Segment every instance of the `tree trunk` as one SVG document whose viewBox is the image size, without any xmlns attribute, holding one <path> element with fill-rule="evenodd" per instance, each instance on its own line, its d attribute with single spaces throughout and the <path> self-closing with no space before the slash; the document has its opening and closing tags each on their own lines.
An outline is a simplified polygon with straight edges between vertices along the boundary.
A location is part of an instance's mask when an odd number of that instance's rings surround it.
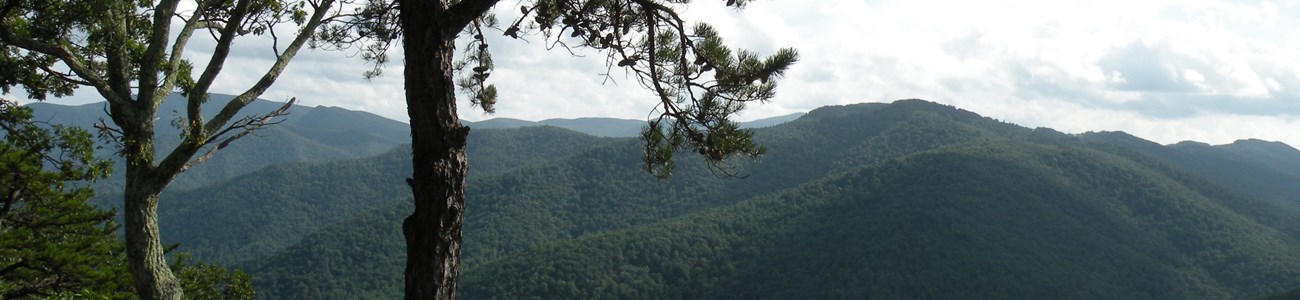
<svg viewBox="0 0 1300 300">
<path fill-rule="evenodd" d="M 169 268 L 162 248 L 156 213 L 160 194 L 170 178 L 158 178 L 154 172 L 154 126 L 153 121 L 155 108 L 152 103 L 138 101 L 120 105 L 110 105 L 110 115 L 116 124 L 120 125 L 123 157 L 126 161 L 126 180 L 124 200 L 124 230 L 128 265 L 136 295 L 145 300 L 163 299 L 176 300 L 183 298 L 183 294 L 178 281 Z"/>
<path fill-rule="evenodd" d="M 405 299 L 455 299 L 459 263 L 466 167 L 465 143 L 469 128 L 461 126 L 456 111 L 452 67 L 455 31 L 448 32 L 438 21 L 447 11 L 446 1 L 408 0 L 399 2 L 401 20 L 404 29 L 403 46 L 405 57 L 405 88 L 412 135 L 414 176 L 408 181 L 414 194 L 414 212 L 404 220 L 403 231 L 407 244 L 407 261 L 405 273 Z"/>
<path fill-rule="evenodd" d="M 123 155 L 126 160 L 126 182 L 124 200 L 124 228 L 128 265 L 137 295 L 145 300 L 163 299 L 176 300 L 183 298 L 183 292 L 178 281 L 168 266 L 162 247 L 156 213 L 161 192 L 174 175 L 158 176 L 153 165 L 154 155 L 152 110 L 144 106 L 148 103 L 137 103 L 140 107 L 134 107 L 135 111 L 128 111 L 122 107 L 113 107 L 115 119 L 127 120 L 131 122 L 116 122 L 122 126 L 123 136 Z"/>
<path fill-rule="evenodd" d="M 146 300 L 157 299 L 181 299 L 184 294 L 168 265 L 162 248 L 156 214 L 161 189 L 163 185 L 140 174 L 144 170 L 132 170 L 128 165 L 125 201 L 125 224 L 124 228 L 127 242 L 132 244 L 126 247 L 129 267 L 137 295 Z"/>
</svg>

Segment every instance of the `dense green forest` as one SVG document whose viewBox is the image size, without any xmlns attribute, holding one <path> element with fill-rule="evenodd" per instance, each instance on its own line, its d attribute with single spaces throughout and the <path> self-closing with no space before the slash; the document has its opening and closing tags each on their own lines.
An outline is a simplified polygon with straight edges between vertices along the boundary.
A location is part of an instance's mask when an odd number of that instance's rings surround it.
<svg viewBox="0 0 1300 300">
<path fill-rule="evenodd" d="M 327 225 L 346 220 L 391 200 L 410 196 L 403 179 L 410 170 L 409 147 L 399 147 L 377 156 L 361 159 L 314 163 L 277 164 L 230 180 L 199 188 L 163 193 L 166 200 L 160 204 L 160 226 L 164 235 L 198 257 L 221 263 L 236 263 L 276 251 Z M 471 137 L 470 154 L 484 158 L 470 177 L 489 176 L 507 169 L 568 154 L 574 148 L 601 144 L 604 140 L 551 126 L 511 130 L 481 130 Z"/>
<path fill-rule="evenodd" d="M 641 142 L 633 138 L 602 138 L 556 127 L 517 123 L 498 129 L 473 128 L 468 146 L 471 169 L 467 193 L 462 298 L 483 298 L 1039 298 L 1202 299 L 1247 298 L 1278 294 L 1300 286 L 1300 151 L 1283 144 L 1252 140 L 1217 146 L 1189 142 L 1165 146 L 1115 131 L 1074 135 L 1004 123 L 949 106 L 918 100 L 824 107 L 781 125 L 755 129 L 755 138 L 769 150 L 762 159 L 730 161 L 719 167 L 742 176 L 731 179 L 697 159 L 683 159 L 669 180 L 659 181 L 641 169 Z M 410 205 L 403 179 L 409 172 L 409 150 L 398 145 L 368 157 L 379 146 L 343 151 L 356 140 L 332 139 L 331 130 L 362 117 L 337 109 L 316 108 L 281 125 L 316 129 L 317 135 L 294 131 L 303 141 L 269 136 L 249 151 L 264 151 L 283 141 L 348 155 L 305 155 L 273 161 L 260 158 L 243 172 L 229 172 L 203 184 L 167 192 L 159 212 L 164 238 L 200 258 L 239 268 L 250 274 L 259 298 L 371 299 L 400 297 L 403 251 L 399 222 Z M 372 136 L 390 129 L 373 127 Z"/>
<path fill-rule="evenodd" d="M 1294 251 L 1300 231 L 1251 221 L 1257 210 L 1233 210 L 1243 199 L 1191 187 L 1204 182 L 1183 182 L 1161 173 L 1167 171 L 1104 152 L 1083 148 L 1007 142 L 972 145 L 924 152 L 810 183 L 789 191 L 646 226 L 639 226 L 538 246 L 525 253 L 488 262 L 467 272 L 463 292 L 467 298 L 516 298 L 532 296 L 547 298 L 967 298 L 1161 298 L 1168 299 L 1249 297 L 1295 285 L 1300 272 L 1300 256 Z"/>
<path fill-rule="evenodd" d="M 1086 140 L 1123 146 L 1177 167 L 1225 186 L 1234 187 L 1239 191 L 1282 206 L 1300 210 L 1300 178 L 1300 162 L 1295 159 L 1296 149 L 1281 143 L 1252 140 L 1241 140 L 1231 144 L 1215 146 L 1194 142 L 1183 142 L 1166 147 L 1120 132 L 1084 133 L 1081 138 Z"/>
</svg>

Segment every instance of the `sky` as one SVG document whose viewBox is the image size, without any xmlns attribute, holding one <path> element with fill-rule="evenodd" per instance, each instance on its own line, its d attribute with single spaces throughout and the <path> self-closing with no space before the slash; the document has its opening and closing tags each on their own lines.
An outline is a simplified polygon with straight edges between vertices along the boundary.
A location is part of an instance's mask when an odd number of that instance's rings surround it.
<svg viewBox="0 0 1300 300">
<path fill-rule="evenodd" d="M 1129 0 L 1043 1 L 961 1 L 753 0 L 744 11 L 727 8 L 722 0 L 702 0 L 682 8 L 689 22 L 706 22 L 719 29 L 727 44 L 768 54 L 785 47 L 797 48 L 802 58 L 780 82 L 776 98 L 765 104 L 751 105 L 737 119 L 750 120 L 807 111 L 823 106 L 917 98 L 952 105 L 992 118 L 1029 127 L 1048 127 L 1072 134 L 1090 131 L 1124 131 L 1165 145 L 1187 140 L 1221 144 L 1248 138 L 1281 141 L 1300 148 L 1300 6 L 1299 1 Z M 646 119 L 657 101 L 623 72 L 614 70 L 612 82 L 604 82 L 605 60 L 592 52 L 547 51 L 538 36 L 516 41 L 498 34 L 489 34 L 497 67 L 491 79 L 500 91 L 495 114 L 486 114 L 461 100 L 461 118 L 474 121 L 497 117 L 536 120 L 552 118 L 604 117 Z M 303 106 L 337 106 L 406 121 L 401 75 L 401 54 L 396 52 L 383 77 L 367 81 L 360 75 L 369 67 L 351 51 L 304 50 L 263 98 L 280 102 L 296 96 Z M 251 84 L 270 63 L 268 40 L 237 43 L 234 57 L 211 91 L 236 94 Z M 495 9 L 505 22 L 518 16 L 518 1 L 503 0 Z M 49 100 L 54 103 L 76 104 L 99 100 L 89 90 L 69 99 Z M 212 46 L 196 40 L 188 50 L 191 57 L 204 57 Z"/>
</svg>

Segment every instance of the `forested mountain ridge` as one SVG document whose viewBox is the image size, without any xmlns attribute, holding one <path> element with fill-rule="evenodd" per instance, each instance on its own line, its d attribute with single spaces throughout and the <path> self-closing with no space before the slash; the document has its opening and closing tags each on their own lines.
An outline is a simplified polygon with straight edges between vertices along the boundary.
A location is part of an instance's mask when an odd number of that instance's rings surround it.
<svg viewBox="0 0 1300 300">
<path fill-rule="evenodd" d="M 475 129 L 510 129 L 543 126 L 553 126 L 572 130 L 600 137 L 635 137 L 640 136 L 641 130 L 647 123 L 642 120 L 634 120 L 610 118 L 549 119 L 538 121 L 529 121 L 510 118 L 493 118 L 476 122 L 462 122 Z M 740 123 L 741 128 L 757 128 L 774 126 L 794 120 L 803 115 L 803 112 L 760 119 Z"/>
<path fill-rule="evenodd" d="M 336 161 L 314 164 L 302 163 L 273 165 L 258 171 L 196 189 L 164 193 L 163 198 L 169 200 L 159 204 L 160 228 L 168 241 L 181 243 L 181 250 L 193 253 L 196 257 L 223 263 L 237 263 L 276 251 L 294 243 L 307 234 L 389 202 L 410 196 L 404 179 L 410 174 L 410 146 L 400 146 L 380 155 L 361 159 Z M 606 140 L 556 127 L 538 127 L 513 130 L 479 130 L 469 137 L 467 151 L 475 166 L 470 178 L 483 177 L 567 155 L 576 150 L 603 144 Z"/>
<path fill-rule="evenodd" d="M 285 163 L 316 163 L 344 159 L 362 158 L 383 153 L 399 145 L 409 143 L 410 136 L 408 124 L 365 112 L 322 106 L 312 107 L 297 105 L 289 110 L 289 114 L 280 118 L 282 122 L 239 140 L 205 163 L 198 165 L 177 177 L 169 189 L 176 190 L 193 189 L 252 172 L 271 165 Z M 603 118 L 551 119 L 536 122 L 501 118 L 476 122 L 464 122 L 475 131 L 550 126 L 568 129 L 599 137 L 630 137 L 639 135 L 645 121 Z M 32 108 L 36 119 L 52 124 L 68 124 L 91 130 L 101 120 L 107 120 L 105 102 L 76 105 L 65 105 L 43 102 L 35 102 L 26 105 Z M 180 132 L 168 122 L 185 111 L 183 99 L 174 93 L 163 103 L 156 121 L 157 137 L 162 149 L 168 150 L 176 144 Z M 236 118 L 263 114 L 273 110 L 284 103 L 258 99 L 249 104 Z M 741 126 L 762 127 L 791 121 L 798 113 L 746 122 Z M 220 109 L 219 105 L 234 96 L 222 94 L 213 94 L 203 110 L 210 117 Z M 118 175 L 98 183 L 102 194 L 114 193 L 121 185 L 122 176 Z M 114 158 L 112 146 L 102 148 L 100 156 Z M 120 166 L 116 169 L 119 173 L 125 168 Z"/>
<path fill-rule="evenodd" d="M 382 153 L 402 144 L 409 143 L 409 127 L 405 124 L 368 113 L 331 107 L 315 107 L 295 106 L 289 110 L 289 114 L 281 118 L 281 123 L 242 138 L 207 161 L 179 175 L 170 186 L 168 190 L 182 190 L 196 188 L 258 170 L 269 165 L 284 163 L 309 163 L 368 157 Z M 65 124 L 78 126 L 94 132 L 93 126 L 102 119 L 107 121 L 106 104 L 102 102 L 73 106 L 37 102 L 26 105 L 33 109 L 35 119 L 54 124 Z M 173 94 L 162 104 L 155 122 L 159 151 L 170 151 L 179 140 L 179 132 L 170 122 L 185 111 L 184 99 L 177 94 Z M 258 99 L 249 104 L 235 119 L 267 113 L 284 104 Z M 121 190 L 124 169 L 119 163 L 114 175 L 96 185 L 102 195 Z M 203 110 L 210 116 L 220 110 L 219 106 L 234 96 L 213 93 Z M 115 158 L 113 146 L 106 145 L 100 150 L 99 156 Z"/>
<path fill-rule="evenodd" d="M 1292 206 L 1300 192 L 1300 151 L 1280 143 L 1251 140 L 1216 146 L 1188 142 L 1164 146 L 1121 133 L 1064 134 L 1046 128 L 1030 129 L 923 100 L 824 107 L 782 124 L 755 130 L 755 137 L 769 152 L 758 160 L 735 159 L 722 167 L 744 178 L 726 178 L 686 152 L 671 179 L 659 182 L 640 168 L 641 141 L 629 138 L 600 138 L 552 126 L 493 129 L 471 123 L 462 298 L 706 298 L 752 296 L 760 298 L 942 298 L 978 296 L 988 298 L 1247 298 L 1299 287 L 1300 219 Z M 259 298 L 400 298 L 403 247 L 399 225 L 410 205 L 403 179 L 410 171 L 406 124 L 336 108 L 300 108 L 266 133 L 234 144 L 279 151 L 258 167 L 194 177 L 192 186 L 165 192 L 159 214 L 164 239 L 201 258 L 241 267 L 253 275 Z M 82 108 L 64 115 L 93 115 L 97 107 Z M 216 157 L 251 155 L 226 151 Z"/>
<path fill-rule="evenodd" d="M 1212 181 L 1241 193 L 1256 197 L 1300 212 L 1300 169 L 1300 151 L 1282 143 L 1256 140 L 1240 140 L 1230 144 L 1214 146 L 1196 142 L 1185 142 L 1164 146 L 1138 138 L 1122 132 L 1092 132 L 1079 135 L 1082 139 L 1090 141 L 1121 146 L 1141 153 Z"/>
<path fill-rule="evenodd" d="M 822 179 L 785 192 L 654 224 L 596 234 L 535 248 L 527 253 L 487 263 L 467 272 L 462 285 L 464 298 L 883 298 L 1078 298 L 1109 299 L 1215 299 L 1253 297 L 1300 285 L 1299 231 L 1255 222 L 1257 210 L 1231 208 L 1254 201 L 1206 189 L 1198 181 L 1167 176 L 1170 170 L 1087 147 L 997 141 L 926 151 Z M 1289 213 L 1289 223 L 1300 219 Z"/>
<path fill-rule="evenodd" d="M 821 108 L 788 123 L 756 131 L 755 137 L 770 150 L 763 159 L 732 164 L 746 179 L 720 179 L 698 160 L 684 157 L 672 179 L 660 183 L 639 169 L 639 140 L 622 139 L 543 162 L 471 180 L 468 190 L 462 290 L 465 298 L 699 297 L 761 293 L 763 286 L 820 290 L 803 294 L 768 295 L 843 297 L 941 297 L 963 289 L 991 297 L 1066 295 L 1085 298 L 1216 298 L 1260 295 L 1295 286 L 1297 219 L 1295 213 L 1218 186 L 1232 183 L 1204 179 L 1124 146 L 1089 142 L 1048 129 L 1030 129 L 985 118 L 970 112 L 917 99 L 886 104 L 864 104 Z M 401 265 L 400 214 L 383 210 L 404 208 L 403 199 L 316 232 L 275 254 L 247 263 L 262 296 L 269 297 L 381 298 L 398 296 Z M 921 243 L 900 232 L 926 233 L 922 244 L 957 239 L 956 244 L 980 246 L 968 253 L 957 248 L 899 247 L 898 243 Z M 794 278 L 770 273 L 768 264 L 795 264 L 789 268 L 820 275 Z M 986 280 L 970 280 L 998 267 L 994 261 L 1013 265 Z M 1056 276 L 1019 287 L 999 280 L 1019 282 L 1037 276 Z M 891 195 L 886 202 L 861 202 L 861 195 Z M 820 253 L 834 251 L 843 261 L 815 261 Z M 823 268 L 793 268 L 813 261 Z M 900 278 L 863 270 L 887 270 Z M 1151 269 L 1125 269 L 1125 264 L 1142 265 Z M 959 220 L 963 227 L 942 227 Z M 1070 214 L 1087 207 L 1087 215 Z M 940 261 L 929 266 L 915 261 Z M 951 286 L 931 286 L 927 280 Z"/>
</svg>

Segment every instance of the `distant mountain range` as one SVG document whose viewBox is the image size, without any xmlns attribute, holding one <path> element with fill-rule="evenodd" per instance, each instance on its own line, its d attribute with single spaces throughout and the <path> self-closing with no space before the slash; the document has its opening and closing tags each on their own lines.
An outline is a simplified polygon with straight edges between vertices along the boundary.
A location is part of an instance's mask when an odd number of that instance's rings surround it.
<svg viewBox="0 0 1300 300">
<path fill-rule="evenodd" d="M 607 118 L 549 119 L 535 122 L 508 118 L 494 118 L 477 122 L 464 122 L 472 128 L 481 129 L 506 129 L 541 126 L 553 126 L 572 130 L 599 137 L 633 137 L 640 136 L 641 129 L 646 125 L 646 120 L 634 120 Z M 773 117 L 740 123 L 742 128 L 760 128 L 774 126 L 794 120 L 803 115 L 803 113 L 796 113 L 787 115 Z"/>
<path fill-rule="evenodd" d="M 494 120 L 473 123 L 468 149 L 470 161 L 461 298 L 599 298 L 998 298 L 1203 299 L 1251 298 L 1300 288 L 1300 151 L 1281 143 L 1251 140 L 1216 146 L 1189 142 L 1163 146 L 1120 132 L 1099 132 L 1074 135 L 1004 123 L 953 107 L 917 100 L 895 102 L 826 107 L 766 123 L 749 123 L 769 153 L 755 160 L 735 159 L 720 165 L 745 176 L 731 179 L 697 158 L 684 153 L 672 178 L 660 182 L 640 169 L 641 142 L 634 138 L 605 138 L 638 129 L 643 122 L 603 119 L 537 122 Z M 164 238 L 199 257 L 239 267 L 253 275 L 259 298 L 364 299 L 400 297 L 403 251 L 400 223 L 409 208 L 409 192 L 401 181 L 410 171 L 404 124 L 372 120 L 373 115 L 330 108 L 302 108 L 284 122 L 282 130 L 248 144 L 246 152 L 222 153 L 231 165 L 211 168 L 246 171 L 195 176 L 189 187 L 166 192 L 159 212 Z M 254 159 L 241 156 L 276 151 L 298 154 Z"/>
<path fill-rule="evenodd" d="M 243 138 L 205 162 L 178 176 L 168 190 L 193 189 L 281 163 L 311 163 L 373 156 L 409 142 L 409 125 L 372 114 L 331 107 L 309 107 L 295 106 L 281 123 Z M 105 102 L 71 106 L 37 102 L 26 105 L 33 109 L 34 119 L 56 124 L 69 124 L 89 128 L 101 120 L 111 124 L 107 117 Z M 160 108 L 156 123 L 158 151 L 170 151 L 179 141 L 180 131 L 171 125 L 171 121 L 185 111 L 183 99 L 173 94 Z M 269 112 L 283 104 L 264 100 L 255 100 L 235 119 Z M 117 193 L 122 185 L 124 166 L 119 164 L 114 170 L 116 175 L 103 183 L 101 193 Z M 213 94 L 204 107 L 205 113 L 214 114 L 232 95 Z M 113 157 L 116 149 L 106 145 L 99 154 L 103 157 Z"/>
<path fill-rule="evenodd" d="M 178 177 L 168 189 L 176 190 L 197 188 L 213 182 L 228 179 L 279 163 L 315 163 L 372 156 L 409 142 L 409 125 L 366 112 L 349 110 L 337 107 L 318 106 L 314 107 L 294 106 L 278 125 L 245 138 L 228 148 L 208 162 L 197 166 Z M 505 118 L 496 118 L 477 122 L 463 122 L 474 129 L 509 129 L 542 126 L 551 126 L 568 129 L 598 137 L 637 137 L 646 121 L 604 118 L 551 119 L 536 122 Z M 90 128 L 102 120 L 111 124 L 106 114 L 107 108 L 103 102 L 71 106 L 42 102 L 26 104 L 34 110 L 35 119 L 54 124 L 67 124 Z M 178 143 L 180 131 L 169 124 L 185 111 L 183 98 L 173 94 L 162 104 L 155 124 L 160 151 L 169 150 Z M 236 118 L 262 114 L 273 110 L 284 103 L 258 99 L 245 108 Z M 746 128 L 766 127 L 790 121 L 803 114 L 799 113 L 741 123 Z M 203 108 L 210 118 L 232 95 L 212 94 Z M 122 175 L 101 183 L 108 193 L 115 191 L 111 187 L 120 187 Z M 115 149 L 106 146 L 99 155 L 110 158 Z M 125 167 L 119 166 L 116 170 L 119 176 Z"/>
</svg>

